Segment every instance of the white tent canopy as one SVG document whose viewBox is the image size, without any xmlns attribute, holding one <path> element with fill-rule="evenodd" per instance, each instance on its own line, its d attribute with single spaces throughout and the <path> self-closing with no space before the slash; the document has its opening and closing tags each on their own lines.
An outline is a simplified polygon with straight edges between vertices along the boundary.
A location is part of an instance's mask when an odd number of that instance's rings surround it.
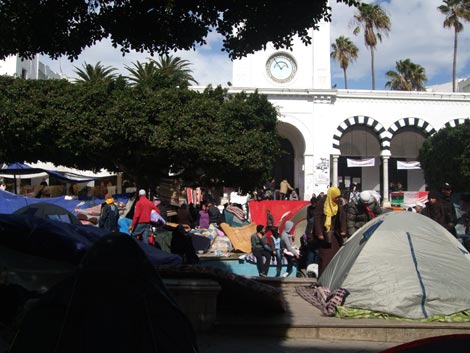
<svg viewBox="0 0 470 353">
<path fill-rule="evenodd" d="M 36 168 L 47 170 L 51 170 L 66 174 L 70 174 L 76 176 L 80 176 L 88 178 L 92 177 L 93 178 L 98 178 L 114 176 L 118 173 L 109 172 L 105 169 L 101 169 L 100 171 L 96 172 L 88 170 L 81 170 L 67 167 L 59 165 L 55 165 L 52 163 L 39 161 L 35 163 L 28 163 L 31 167 Z"/>
<path fill-rule="evenodd" d="M 377 217 L 357 231 L 345 244 L 330 263 L 319 280 L 320 284 L 333 290 L 344 287 L 349 293 L 343 306 L 381 312 L 401 317 L 416 319 L 426 318 L 436 315 L 450 315 L 470 308 L 470 253 L 446 229 L 431 219 L 420 214 L 409 212 L 390 212 Z"/>
</svg>

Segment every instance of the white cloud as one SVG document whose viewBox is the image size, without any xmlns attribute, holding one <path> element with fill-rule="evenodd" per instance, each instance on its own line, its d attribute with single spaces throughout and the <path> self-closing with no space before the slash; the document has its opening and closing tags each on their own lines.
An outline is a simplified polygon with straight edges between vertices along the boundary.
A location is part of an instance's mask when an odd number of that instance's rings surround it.
<svg viewBox="0 0 470 353">
<path fill-rule="evenodd" d="M 376 78 L 376 89 L 384 89 L 385 72 L 395 68 L 396 61 L 408 58 L 424 67 L 429 80 L 428 85 L 451 81 L 453 49 L 453 31 L 442 27 L 444 17 L 437 9 L 443 0 L 390 0 L 380 2 L 381 6 L 391 17 L 392 28 L 389 37 L 384 37 L 382 43 L 378 44 L 375 54 Z M 206 39 L 207 44 L 192 51 L 179 51 L 174 54 L 192 62 L 193 75 L 201 86 L 224 84 L 232 80 L 232 63 L 227 53 L 221 51 L 221 39 L 218 34 L 211 32 Z M 333 13 L 331 28 L 331 43 L 340 35 L 350 37 L 360 50 L 358 60 L 350 65 L 348 70 L 349 88 L 367 89 L 371 88 L 370 69 L 370 54 L 364 46 L 361 32 L 357 37 L 352 34 L 353 28 L 350 24 L 356 9 L 330 0 Z M 127 74 L 123 65 L 129 65 L 137 60 L 144 62 L 150 54 L 132 52 L 122 57 L 120 50 L 112 47 L 110 41 L 104 41 L 90 48 L 86 49 L 73 64 L 63 57 L 60 62 L 64 75 L 75 78 L 74 66 L 81 67 L 84 61 L 93 65 L 100 60 L 103 65 L 116 67 L 123 74 Z M 470 77 L 470 23 L 464 21 L 464 31 L 459 34 L 458 63 L 458 77 Z M 332 83 L 337 83 L 340 89 L 343 85 L 343 74 L 337 63 L 333 61 L 331 66 L 332 72 Z M 59 64 L 57 62 L 49 64 L 53 70 L 59 71 Z"/>
</svg>

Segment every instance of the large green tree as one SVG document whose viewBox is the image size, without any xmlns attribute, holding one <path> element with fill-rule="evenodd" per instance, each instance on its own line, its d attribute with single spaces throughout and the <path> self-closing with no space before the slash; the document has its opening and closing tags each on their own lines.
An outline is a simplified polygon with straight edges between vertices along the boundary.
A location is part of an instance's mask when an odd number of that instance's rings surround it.
<svg viewBox="0 0 470 353">
<path fill-rule="evenodd" d="M 442 25 L 446 28 L 453 28 L 454 32 L 453 61 L 452 80 L 452 84 L 453 92 L 456 92 L 456 74 L 457 60 L 458 38 L 458 34 L 464 29 L 461 19 L 469 21 L 470 19 L 470 0 L 443 0 L 444 4 L 439 6 L 438 9 L 441 13 L 445 15 L 445 19 Z"/>
<path fill-rule="evenodd" d="M 425 89 L 424 84 L 427 80 L 425 70 L 421 65 L 413 63 L 410 59 L 404 59 L 396 62 L 396 71 L 390 70 L 386 72 L 386 76 L 390 80 L 385 83 L 385 87 L 389 87 L 393 90 L 412 91 L 424 91 Z"/>
<path fill-rule="evenodd" d="M 431 189 L 438 189 L 440 184 L 445 180 L 454 186 L 455 190 L 466 191 L 470 182 L 470 119 L 466 119 L 464 124 L 453 127 L 447 127 L 440 130 L 435 134 L 426 140 L 424 142 L 419 154 L 419 160 L 423 169 L 426 182 Z"/>
<path fill-rule="evenodd" d="M 350 62 L 353 62 L 358 56 L 358 49 L 356 45 L 348 38 L 343 36 L 341 36 L 336 39 L 334 43 L 331 44 L 332 50 L 330 54 L 331 58 L 337 60 L 340 66 L 343 70 L 344 76 L 344 86 L 346 90 L 348 88 L 347 81 L 347 72 L 346 72 Z"/>
<path fill-rule="evenodd" d="M 331 15 L 327 0 L 306 1 L 284 0 L 281 4 L 275 1 L 265 0 L 254 1 L 248 0 L 209 0 L 191 1 L 183 0 L 161 1 L 125 0 L 49 0 L 37 1 L 1 0 L 0 5 L 0 59 L 12 54 L 19 54 L 24 57 L 29 57 L 37 53 L 49 55 L 54 58 L 63 55 L 75 59 L 86 48 L 105 38 L 110 38 L 114 46 L 122 46 L 123 53 L 133 50 L 164 54 L 174 50 L 189 50 L 205 44 L 209 31 L 215 31 L 223 37 L 223 48 L 231 58 L 240 57 L 264 48 L 267 42 L 272 42 L 276 48 L 292 46 L 293 35 L 299 35 L 305 43 L 310 43 L 312 38 L 308 34 L 307 28 L 316 27 L 321 20 L 330 20 Z M 351 5 L 358 1 L 352 0 L 335 0 Z"/>
<path fill-rule="evenodd" d="M 372 88 L 375 91 L 375 64 L 374 55 L 378 42 L 382 40 L 382 35 L 387 35 L 391 29 L 391 23 L 390 18 L 385 11 L 381 8 L 379 4 L 371 4 L 361 3 L 358 8 L 358 12 L 354 15 L 353 22 L 356 26 L 353 32 L 356 36 L 362 29 L 364 37 L 364 41 L 366 48 L 369 48 L 371 55 L 371 66 Z"/>
<path fill-rule="evenodd" d="M 115 81 L 88 82 L 73 84 L 63 80 L 32 81 L 0 77 L 0 160 L 5 162 L 46 160 L 54 163 L 82 169 L 98 170 L 102 168 L 127 173 L 143 187 L 154 186 L 171 171 L 180 172 L 180 177 L 187 181 L 211 180 L 247 187 L 259 185 L 266 179 L 275 159 L 279 154 L 278 136 L 276 132 L 277 112 L 265 97 L 256 93 L 231 95 L 219 87 L 215 88 L 208 87 L 203 93 L 181 88 L 164 88 L 151 91 L 141 89 L 137 86 L 118 85 Z"/>
</svg>

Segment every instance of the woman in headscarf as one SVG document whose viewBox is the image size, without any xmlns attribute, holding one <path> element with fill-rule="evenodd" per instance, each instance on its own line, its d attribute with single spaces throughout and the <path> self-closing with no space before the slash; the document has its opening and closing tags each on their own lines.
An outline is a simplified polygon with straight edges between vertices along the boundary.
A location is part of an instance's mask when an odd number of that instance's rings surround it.
<svg viewBox="0 0 470 353">
<path fill-rule="evenodd" d="M 336 187 L 330 187 L 327 192 L 327 196 L 323 198 L 319 201 L 315 211 L 314 224 L 314 235 L 317 239 L 320 246 L 319 251 L 320 260 L 319 269 L 319 276 L 321 275 L 331 260 L 342 245 L 347 234 L 347 226 L 345 209 L 340 201 L 341 197 L 341 191 Z"/>
</svg>

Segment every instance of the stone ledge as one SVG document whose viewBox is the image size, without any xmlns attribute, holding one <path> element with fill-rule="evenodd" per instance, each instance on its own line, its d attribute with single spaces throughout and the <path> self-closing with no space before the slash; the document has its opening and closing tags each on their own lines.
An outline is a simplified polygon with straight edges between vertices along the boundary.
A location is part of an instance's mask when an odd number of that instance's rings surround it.
<svg viewBox="0 0 470 353">
<path fill-rule="evenodd" d="M 191 322 L 194 329 L 198 332 L 203 332 L 209 330 L 214 324 L 216 319 L 217 297 L 221 289 L 220 285 L 215 281 L 207 279 L 201 279 L 189 278 L 187 279 L 163 279 L 165 286 L 173 296 L 178 306 L 186 315 Z"/>
</svg>

